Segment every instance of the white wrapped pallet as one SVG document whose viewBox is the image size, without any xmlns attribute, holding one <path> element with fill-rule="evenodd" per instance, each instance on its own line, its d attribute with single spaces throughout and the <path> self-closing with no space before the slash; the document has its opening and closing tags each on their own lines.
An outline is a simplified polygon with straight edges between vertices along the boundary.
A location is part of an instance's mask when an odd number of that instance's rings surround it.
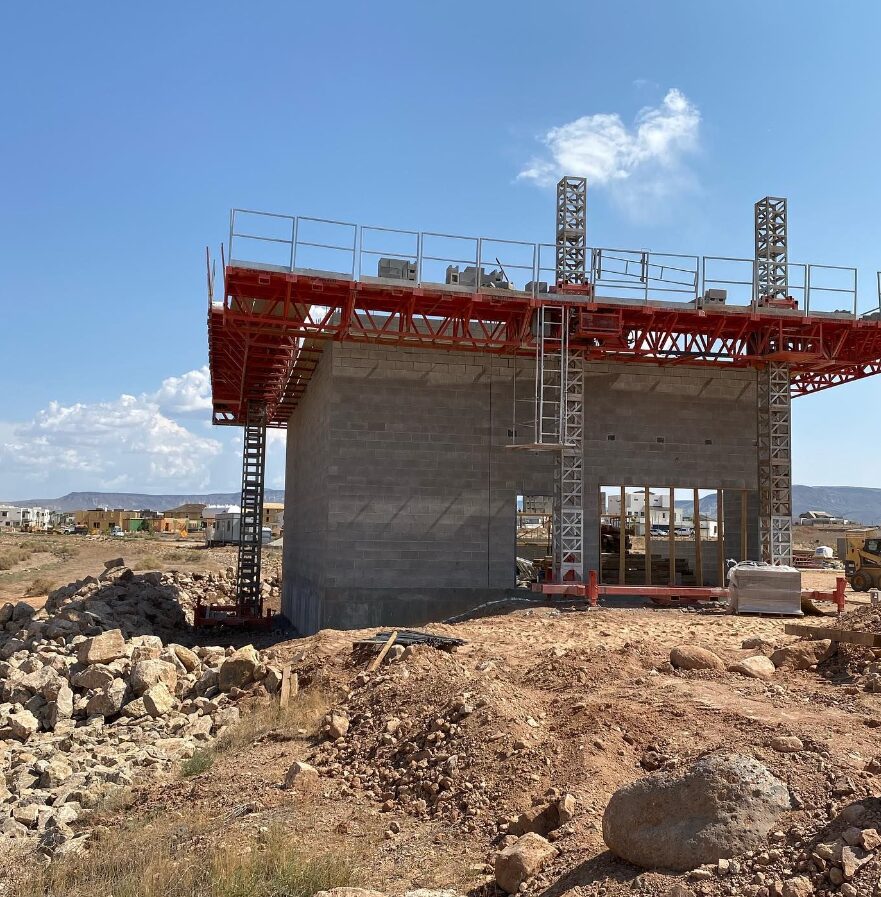
<svg viewBox="0 0 881 897">
<path fill-rule="evenodd" d="M 775 566 L 750 562 L 741 562 L 729 570 L 729 608 L 731 613 L 740 614 L 756 613 L 801 616 L 801 573 L 798 569 L 788 566 Z"/>
</svg>

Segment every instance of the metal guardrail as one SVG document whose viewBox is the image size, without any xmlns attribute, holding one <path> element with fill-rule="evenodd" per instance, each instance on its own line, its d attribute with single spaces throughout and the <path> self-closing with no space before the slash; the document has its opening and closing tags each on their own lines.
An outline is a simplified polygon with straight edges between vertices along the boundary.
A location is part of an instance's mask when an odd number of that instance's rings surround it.
<svg viewBox="0 0 881 897">
<path fill-rule="evenodd" d="M 278 214 L 246 209 L 233 209 L 230 216 L 229 241 L 230 260 L 286 271 L 317 271 L 358 280 L 383 277 L 423 285 L 463 286 L 472 289 L 479 282 L 482 290 L 515 290 L 537 298 L 555 284 L 556 245 L 359 225 L 336 220 Z M 692 255 L 599 247 L 589 249 L 589 280 L 598 296 L 638 302 L 660 301 L 701 304 L 707 300 L 707 290 L 726 290 L 726 305 L 758 308 L 757 266 L 754 259 Z M 857 269 L 849 267 L 792 263 L 788 265 L 789 294 L 804 312 L 836 312 L 857 317 Z M 881 312 L 881 276 L 878 272 L 878 299 Z M 566 301 L 578 301 L 571 293 Z"/>
</svg>

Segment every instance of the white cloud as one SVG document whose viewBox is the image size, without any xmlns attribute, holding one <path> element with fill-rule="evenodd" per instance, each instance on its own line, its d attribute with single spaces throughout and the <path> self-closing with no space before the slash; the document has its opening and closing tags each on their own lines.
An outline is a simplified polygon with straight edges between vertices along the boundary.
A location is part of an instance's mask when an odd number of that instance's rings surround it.
<svg viewBox="0 0 881 897">
<path fill-rule="evenodd" d="M 182 487 L 188 490 L 207 486 L 210 462 L 222 452 L 222 444 L 216 440 L 197 435 L 170 417 L 166 412 L 192 413 L 199 409 L 203 400 L 203 369 L 165 380 L 157 392 L 138 396 L 123 394 L 111 401 L 65 405 L 52 401 L 29 422 L 3 425 L 0 446 L 0 467 L 11 480 L 22 477 L 35 482 L 51 481 L 65 471 L 90 488 L 135 489 Z"/>
<path fill-rule="evenodd" d="M 149 397 L 156 403 L 165 414 L 182 415 L 200 414 L 211 411 L 211 398 L 209 367 L 205 364 L 202 368 L 190 371 L 178 377 L 169 377 L 164 380 L 158 390 Z"/>
<path fill-rule="evenodd" d="M 693 179 L 685 167 L 685 159 L 698 148 L 701 116 L 697 107 L 678 89 L 670 89 L 659 106 L 643 108 L 637 115 L 632 127 L 627 127 L 618 113 L 601 113 L 585 116 L 551 129 L 541 139 L 547 150 L 544 155 L 534 158 L 523 168 L 518 177 L 546 187 L 564 175 L 587 177 L 590 186 L 605 186 L 626 205 L 635 207 L 641 201 L 666 197 L 688 185 Z"/>
</svg>

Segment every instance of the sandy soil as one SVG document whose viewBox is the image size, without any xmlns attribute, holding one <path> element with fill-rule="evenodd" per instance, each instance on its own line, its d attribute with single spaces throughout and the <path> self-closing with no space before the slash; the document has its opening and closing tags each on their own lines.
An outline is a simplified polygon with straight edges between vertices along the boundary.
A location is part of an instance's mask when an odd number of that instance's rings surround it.
<svg viewBox="0 0 881 897">
<path fill-rule="evenodd" d="M 104 568 L 104 561 L 120 556 L 135 570 L 153 569 L 216 572 L 236 564 L 236 550 L 232 547 L 207 548 L 200 539 L 173 539 L 157 536 L 133 536 L 123 537 L 40 534 L 1 534 L 0 539 L 0 554 L 6 548 L 26 547 L 35 551 L 29 558 L 0 573 L 0 603 L 20 600 L 37 580 L 43 580 L 55 587 L 86 576 L 99 574 Z M 276 575 L 280 572 L 281 549 L 265 548 L 264 553 L 264 577 Z"/>
<path fill-rule="evenodd" d="M 494 695 L 482 717 L 468 724 L 468 777 L 485 789 L 491 803 L 470 824 L 422 816 L 399 806 L 386 813 L 373 793 L 337 776 L 322 779 L 321 791 L 303 796 L 280 788 L 286 771 L 294 759 L 316 760 L 315 718 L 304 721 L 299 734 L 268 731 L 242 751 L 221 755 L 211 770 L 194 778 L 139 789 L 129 814 L 192 813 L 241 818 L 228 823 L 230 831 L 281 824 L 302 847 L 344 853 L 358 858 L 363 883 L 395 895 L 416 887 L 450 887 L 474 894 L 494 894 L 487 865 L 497 849 L 496 820 L 525 809 L 551 786 L 576 794 L 579 810 L 570 833 L 557 842 L 561 856 L 526 889 L 528 894 L 626 895 L 663 895 L 679 878 L 641 871 L 614 858 L 605 848 L 600 832 L 602 813 L 613 790 L 645 773 L 640 760 L 651 750 L 684 763 L 714 749 L 740 750 L 761 759 L 801 797 L 807 809 L 791 814 L 790 825 L 809 822 L 812 807 L 827 804 L 829 767 L 856 777 L 879 751 L 877 731 L 881 723 L 881 696 L 865 692 L 834 671 L 779 672 L 771 683 L 727 673 L 663 671 L 671 647 L 684 643 L 709 647 L 729 662 L 754 652 L 741 649 L 744 638 L 759 637 L 775 644 L 794 641 L 782 632 L 786 620 L 656 608 L 569 610 L 539 607 L 454 625 L 433 625 L 425 628 L 467 640 L 452 656 L 426 648 L 411 664 L 406 680 L 397 684 L 394 665 L 377 681 L 390 691 L 374 705 L 376 717 L 437 715 L 455 693 Z M 309 638 L 280 643 L 271 650 L 277 662 L 290 662 L 299 673 L 312 711 L 353 700 L 355 678 L 365 665 L 353 658 L 352 641 L 365 633 L 325 631 Z M 780 755 L 768 747 L 769 738 L 779 734 L 800 736 L 808 749 L 796 755 Z M 805 587 L 831 588 L 835 574 L 819 571 L 805 574 Z M 388 833 L 392 820 L 400 825 L 400 835 Z"/>
</svg>

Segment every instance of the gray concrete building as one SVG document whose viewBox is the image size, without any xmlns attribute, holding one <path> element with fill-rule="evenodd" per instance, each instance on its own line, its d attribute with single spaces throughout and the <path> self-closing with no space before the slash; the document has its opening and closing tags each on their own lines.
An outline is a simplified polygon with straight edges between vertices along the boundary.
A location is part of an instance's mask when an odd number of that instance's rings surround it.
<svg viewBox="0 0 881 897">
<path fill-rule="evenodd" d="M 334 342 L 325 348 L 312 379 L 288 424 L 283 611 L 302 634 L 326 627 L 411 626 L 438 620 L 511 593 L 515 585 L 516 496 L 554 494 L 555 456 L 511 448 L 529 427 L 535 370 L 531 359 Z M 600 568 L 600 487 L 620 485 L 731 491 L 738 500 L 725 502 L 725 526 L 732 555 L 758 559 L 756 374 L 754 370 L 586 362 L 584 459 L 585 569 Z M 705 544 L 702 556 L 705 585 L 718 584 L 718 545 Z M 741 551 L 741 495 L 746 490 L 748 545 Z M 677 555 L 687 556 L 687 547 L 677 545 Z"/>
</svg>

